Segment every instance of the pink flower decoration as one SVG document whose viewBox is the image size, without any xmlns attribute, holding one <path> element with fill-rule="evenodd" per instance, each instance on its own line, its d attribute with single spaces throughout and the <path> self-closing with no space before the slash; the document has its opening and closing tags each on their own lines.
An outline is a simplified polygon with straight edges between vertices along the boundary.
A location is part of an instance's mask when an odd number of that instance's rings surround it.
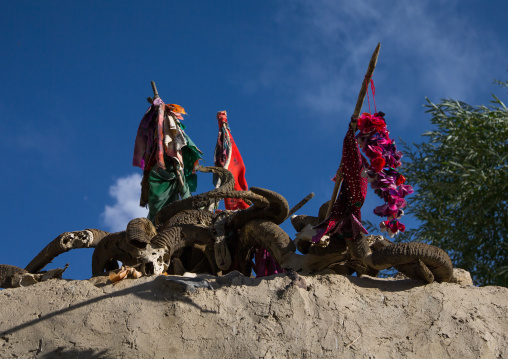
<svg viewBox="0 0 508 359">
<path fill-rule="evenodd" d="M 388 220 L 380 224 L 382 231 L 388 231 L 390 237 L 405 230 L 405 226 L 396 219 L 403 215 L 403 209 L 407 203 L 404 197 L 409 194 L 413 193 L 413 187 L 404 184 L 407 179 L 395 170 L 401 165 L 402 152 L 397 151 L 394 140 L 390 139 L 384 118 L 384 113 L 380 112 L 373 115 L 366 113 L 362 114 L 357 122 L 358 128 L 360 132 L 357 136 L 358 142 L 364 153 L 370 160 L 370 165 L 362 171 L 362 177 L 367 178 L 371 186 L 380 197 L 385 200 L 385 204 L 374 209 L 376 215 L 388 217 Z"/>
<path fill-rule="evenodd" d="M 371 161 L 371 165 L 375 172 L 381 172 L 386 163 L 385 159 L 381 157 L 379 157 L 372 160 Z"/>
<path fill-rule="evenodd" d="M 370 133 L 374 131 L 378 132 L 386 128 L 386 124 L 384 118 L 376 113 L 373 115 L 364 112 L 358 120 L 358 127 L 361 132 L 366 133 Z"/>
</svg>

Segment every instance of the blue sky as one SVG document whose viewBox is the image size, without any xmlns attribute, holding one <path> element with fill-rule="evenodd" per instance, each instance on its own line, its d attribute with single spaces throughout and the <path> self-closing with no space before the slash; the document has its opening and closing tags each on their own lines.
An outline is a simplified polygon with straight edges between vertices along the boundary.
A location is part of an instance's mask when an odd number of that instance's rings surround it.
<svg viewBox="0 0 508 359">
<path fill-rule="evenodd" d="M 130 219 L 146 215 L 146 210 L 138 207 L 140 170 L 131 166 L 134 140 L 138 124 L 148 105 L 145 98 L 152 95 L 150 81 L 155 81 L 163 101 L 182 105 L 189 114 L 185 119 L 186 132 L 204 153 L 205 165 L 213 165 L 213 152 L 218 132 L 216 111 L 227 110 L 231 130 L 246 165 L 246 177 L 250 186 L 269 188 L 285 196 L 291 207 L 312 191 L 317 195 L 299 213 L 316 214 L 320 205 L 331 197 L 333 176 L 340 161 L 341 145 L 370 56 L 379 41 L 383 45 L 374 77 L 377 109 L 385 112 L 392 137 L 420 143 L 422 133 L 431 128 L 423 106 L 426 96 L 436 103 L 442 98 L 455 98 L 475 105 L 488 103 L 493 92 L 506 102 L 506 91 L 491 84 L 494 79 L 507 80 L 508 50 L 506 45 L 508 5 L 503 1 L 358 1 L 288 1 L 166 1 L 162 2 L 114 1 L 65 2 L 61 1 L 5 1 L 0 4 L 0 125 L 1 217 L 2 224 L 0 262 L 23 267 L 50 241 L 62 232 L 93 228 L 115 231 L 123 229 Z M 81 249 L 60 256 L 47 269 L 71 263 L 64 277 L 81 279 L 91 276 L 91 250 Z M 371 212 L 381 201 L 370 190 L 363 212 L 364 218 L 379 221 Z M 212 189 L 211 174 L 199 174 L 198 193 Z M 294 238 L 294 230 L 287 222 L 282 227 Z M 408 215 L 401 222 L 417 225 Z"/>
</svg>

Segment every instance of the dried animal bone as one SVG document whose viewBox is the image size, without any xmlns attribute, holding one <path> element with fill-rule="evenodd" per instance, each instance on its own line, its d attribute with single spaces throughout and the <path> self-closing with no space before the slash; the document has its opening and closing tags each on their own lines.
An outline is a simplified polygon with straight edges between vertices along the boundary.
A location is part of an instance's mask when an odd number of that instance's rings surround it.
<svg viewBox="0 0 508 359">
<path fill-rule="evenodd" d="M 158 234 L 152 239 L 151 244 L 157 248 L 166 248 L 171 258 L 184 247 L 190 247 L 199 244 L 207 246 L 213 244 L 215 261 L 209 264 L 211 268 L 217 267 L 224 271 L 231 270 L 232 262 L 229 249 L 225 240 L 226 234 L 237 231 L 250 221 L 258 219 L 264 219 L 278 224 L 283 222 L 287 217 L 289 209 L 287 202 L 281 195 L 269 190 L 254 187 L 247 191 L 234 191 L 230 192 L 214 190 L 205 194 L 211 198 L 239 198 L 248 199 L 254 204 L 249 209 L 232 212 L 225 211 L 218 214 L 212 214 L 206 211 L 194 210 L 186 210 L 174 215 L 159 228 Z M 213 274 L 218 273 L 214 269 Z"/>
<path fill-rule="evenodd" d="M 156 236 L 152 238 L 150 245 L 155 249 L 163 250 L 166 254 L 168 258 L 168 265 L 171 258 L 175 253 L 181 250 L 185 247 L 194 247 L 196 244 L 208 246 L 208 248 L 213 248 L 214 242 L 212 235 L 213 214 L 207 211 L 201 210 L 184 210 L 173 217 L 160 228 Z M 211 263 L 212 267 L 216 267 L 215 263 Z M 212 257 L 211 260 L 215 261 Z"/>
<path fill-rule="evenodd" d="M 234 181 L 229 171 L 219 167 L 201 168 L 202 172 L 213 172 L 221 176 L 221 186 L 211 191 L 167 205 L 157 214 L 155 227 L 147 218 L 136 218 L 129 222 L 125 232 L 110 233 L 94 229 L 63 233 L 45 247 L 29 264 L 25 270 L 16 267 L 0 265 L 0 284 L 11 285 L 12 278 L 25 278 L 25 283 L 39 273 L 33 275 L 58 255 L 74 248 L 90 247 L 95 248 L 92 258 L 92 275 L 97 276 L 117 269 L 119 261 L 126 267 L 110 274 L 112 281 L 119 280 L 129 275 L 136 277 L 143 275 L 170 273 L 181 274 L 187 271 L 223 274 L 236 269 L 247 275 L 251 275 L 254 252 L 262 247 L 267 250 L 283 269 L 306 273 L 310 273 L 324 270 L 344 274 L 351 274 L 355 271 L 359 274 L 377 275 L 380 269 L 394 267 L 412 278 L 421 279 L 427 282 L 450 280 L 452 269 L 451 261 L 445 252 L 438 248 L 419 243 L 394 244 L 380 236 L 361 237 L 354 241 L 347 241 L 340 237 L 331 235 L 327 248 L 313 246 L 311 242 L 300 241 L 296 243 L 278 226 L 288 217 L 289 207 L 283 196 L 270 190 L 254 187 L 246 191 L 234 191 Z M 252 206 L 244 210 L 213 213 L 203 209 L 210 203 L 222 198 L 241 198 L 250 202 Z M 324 220 L 327 204 L 323 204 L 318 217 L 306 216 L 292 216 L 292 222 L 297 230 L 309 225 L 314 225 Z M 296 254 L 297 247 L 304 255 Z"/>
<path fill-rule="evenodd" d="M 217 266 L 222 270 L 226 270 L 230 268 L 232 263 L 231 257 L 226 241 L 226 231 L 225 227 L 227 223 L 234 214 L 228 211 L 224 211 L 219 213 L 216 217 L 214 222 L 213 229 L 215 234 L 214 253 L 216 260 Z"/>
<path fill-rule="evenodd" d="M 0 286 L 6 288 L 14 288 L 32 285 L 37 283 L 51 279 L 61 279 L 63 274 L 68 267 L 68 263 L 64 268 L 58 268 L 54 269 L 44 272 L 32 274 L 25 271 L 21 272 L 17 272 L 5 278 L 5 280 Z"/>
<path fill-rule="evenodd" d="M 155 216 L 155 224 L 158 225 L 162 224 L 169 220 L 171 217 L 184 210 L 199 209 L 203 209 L 208 208 L 213 201 L 217 198 L 228 198 L 223 196 L 225 193 L 234 192 L 234 179 L 231 172 L 223 168 L 210 166 L 211 167 L 202 167 L 202 166 L 195 169 L 201 172 L 205 172 L 209 173 L 212 172 L 219 176 L 219 178 L 221 185 L 215 189 L 205 193 L 196 195 L 177 201 L 165 205 Z"/>
<path fill-rule="evenodd" d="M 348 270 L 343 265 L 347 263 L 347 266 L 355 271 L 360 275 L 365 274 L 376 276 L 380 270 L 393 267 L 413 279 L 419 279 L 429 283 L 435 280 L 441 282 L 450 281 L 453 271 L 453 266 L 448 254 L 439 248 L 422 243 L 393 243 L 381 236 L 361 236 L 353 241 L 346 241 L 336 236 L 332 236 L 327 247 L 313 246 L 310 241 L 296 240 L 296 248 L 303 253 L 318 254 L 325 252 L 341 250 L 349 250 L 343 263 L 337 269 L 343 272 Z M 293 225 L 298 231 L 302 231 L 321 222 L 325 219 L 325 210 L 329 205 L 329 201 L 320 206 L 319 217 L 305 216 L 293 216 L 291 220 Z"/>
<path fill-rule="evenodd" d="M 444 251 L 437 247 L 425 243 L 413 242 L 407 243 L 395 243 L 375 251 L 372 254 L 372 262 L 374 266 L 385 266 L 390 265 L 388 268 L 392 266 L 411 278 L 423 280 L 430 284 L 432 281 L 447 282 L 452 278 L 453 272 L 453 265 L 449 256 Z"/>
<path fill-rule="evenodd" d="M 343 253 L 332 252 L 321 255 L 316 255 L 312 254 L 302 255 L 295 253 L 295 245 L 286 232 L 273 222 L 265 220 L 254 220 L 247 223 L 241 230 L 239 239 L 244 252 L 249 252 L 245 249 L 254 248 L 266 248 L 283 269 L 290 269 L 297 272 L 311 273 L 326 268 L 334 263 L 338 263 L 346 258 Z M 247 257 L 242 259 L 246 261 Z"/>
<path fill-rule="evenodd" d="M 128 238 L 130 243 L 135 246 L 140 248 L 144 248 L 151 240 L 157 233 L 157 231 L 151 221 L 146 218 L 137 218 L 130 221 L 127 226 L 126 231 L 127 238 Z"/>
<path fill-rule="evenodd" d="M 149 242 L 140 248 L 142 241 L 139 240 L 140 236 L 135 237 L 132 241 L 128 236 L 127 231 L 110 234 L 103 238 L 96 247 L 92 256 L 92 275 L 96 276 L 118 268 L 118 261 L 127 266 L 132 266 L 139 265 L 139 270 L 143 275 L 162 274 L 167 270 L 169 263 L 169 257 L 165 250 L 158 248 L 154 248 Z M 144 223 L 135 218 L 128 226 L 133 226 L 132 222 L 139 224 Z M 155 232 L 149 232 L 148 235 Z"/>
<path fill-rule="evenodd" d="M 11 288 L 12 286 L 11 279 L 13 275 L 18 274 L 24 274 L 28 273 L 26 270 L 15 266 L 3 264 L 0 264 L 0 287 L 3 288 Z"/>
<path fill-rule="evenodd" d="M 106 236 L 110 234 L 107 232 L 95 229 L 86 229 L 82 231 L 66 232 L 59 235 L 44 248 L 25 268 L 26 271 L 30 273 L 35 273 L 41 270 L 57 256 L 72 249 L 81 248 L 93 248 Z"/>
</svg>

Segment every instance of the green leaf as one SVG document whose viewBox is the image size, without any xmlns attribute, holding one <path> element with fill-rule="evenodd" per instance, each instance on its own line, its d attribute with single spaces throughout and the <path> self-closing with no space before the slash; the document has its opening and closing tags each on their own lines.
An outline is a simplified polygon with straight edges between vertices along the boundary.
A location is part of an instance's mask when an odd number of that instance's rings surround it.
<svg viewBox="0 0 508 359">
<path fill-rule="evenodd" d="M 476 283 L 483 285 L 499 285 L 508 286 L 508 161 L 508 110 L 502 101 L 494 95 L 489 106 L 472 106 L 463 102 L 447 98 L 438 103 L 433 103 L 427 98 L 424 106 L 431 119 L 432 129 L 422 134 L 424 142 L 409 145 L 403 142 L 406 156 L 404 160 L 404 175 L 417 191 L 408 200 L 407 213 L 412 215 L 421 222 L 421 226 L 405 236 L 399 236 L 398 240 L 414 239 L 428 242 L 444 249 L 449 253 L 455 265 L 470 271 Z M 508 86 L 508 81 L 501 84 Z"/>
</svg>

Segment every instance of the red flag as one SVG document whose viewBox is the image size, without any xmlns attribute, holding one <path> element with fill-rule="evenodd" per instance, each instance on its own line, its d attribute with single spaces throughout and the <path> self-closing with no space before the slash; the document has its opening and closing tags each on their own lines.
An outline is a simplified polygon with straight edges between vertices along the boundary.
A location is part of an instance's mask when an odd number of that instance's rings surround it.
<svg viewBox="0 0 508 359">
<path fill-rule="evenodd" d="M 234 190 L 247 190 L 248 186 L 245 177 L 245 167 L 239 151 L 229 129 L 226 111 L 221 111 L 217 113 L 219 129 L 218 137 L 214 155 L 214 162 L 216 166 L 222 167 L 228 169 L 233 175 L 235 182 Z M 255 254 L 255 263 L 254 270 L 257 277 L 261 277 L 283 272 L 279 265 L 266 249 L 262 248 L 258 248 Z M 242 199 L 224 198 L 226 210 L 237 210 L 245 209 L 249 207 Z M 216 186 L 220 185 L 217 182 Z"/>
<path fill-rule="evenodd" d="M 235 185 L 234 189 L 239 191 L 249 189 L 245 177 L 245 165 L 228 126 L 227 115 L 226 111 L 219 111 L 217 115 L 219 130 L 218 138 L 214 156 L 215 165 L 229 170 L 232 174 L 235 181 Z M 226 198 L 224 200 L 226 209 L 229 210 L 245 209 L 249 207 L 242 199 Z"/>
</svg>

